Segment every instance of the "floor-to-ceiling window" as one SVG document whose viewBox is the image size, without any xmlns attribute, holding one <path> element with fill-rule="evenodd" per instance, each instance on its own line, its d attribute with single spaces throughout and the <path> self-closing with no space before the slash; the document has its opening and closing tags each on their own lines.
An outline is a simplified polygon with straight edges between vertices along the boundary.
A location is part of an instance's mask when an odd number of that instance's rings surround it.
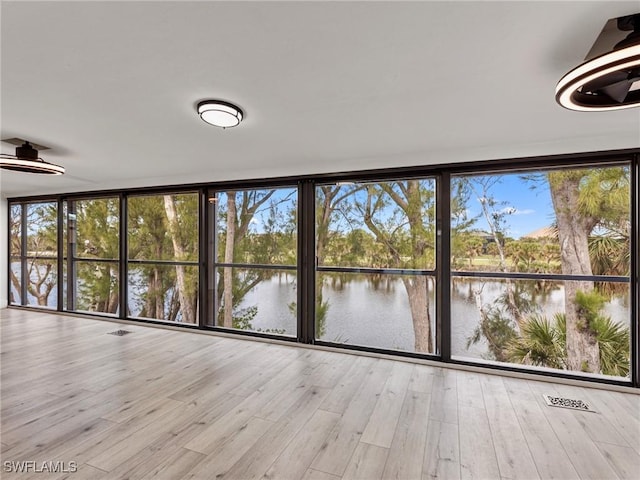
<svg viewBox="0 0 640 480">
<path fill-rule="evenodd" d="M 452 275 L 451 298 L 452 357 L 460 359 L 495 362 L 624 378 L 629 376 L 631 311 L 630 282 L 631 231 L 630 200 L 630 166 L 625 165 L 526 171 L 510 173 L 487 173 L 453 176 L 451 182 L 451 257 Z"/>
<path fill-rule="evenodd" d="M 638 279 L 638 222 L 637 161 L 629 154 L 615 153 L 604 159 L 598 154 L 545 159 L 535 168 L 531 160 L 413 169 L 353 173 L 315 177 L 184 186 L 170 190 L 154 188 L 15 199 L 9 200 L 9 304 L 174 323 L 297 340 L 303 342 L 438 358 L 446 362 L 469 363 L 638 385 Z"/>
<path fill-rule="evenodd" d="M 198 286 L 199 276 L 198 257 L 199 239 L 198 192 L 174 194 L 170 193 L 162 194 L 127 196 L 127 235 L 128 315 L 132 317 L 194 324 L 198 323 Z"/>
<path fill-rule="evenodd" d="M 65 236 L 67 240 L 66 277 L 67 310 L 76 311 L 97 312 L 114 315 L 119 314 L 120 260 L 120 199 L 116 196 L 110 197 L 69 200 L 66 207 L 67 219 Z"/>
<path fill-rule="evenodd" d="M 297 336 L 297 293 L 298 187 L 282 187 L 215 191 L 210 192 L 208 202 L 212 219 L 212 254 L 213 262 L 211 266 L 212 311 L 208 319 L 209 325 L 224 328 L 290 336 Z"/>
<path fill-rule="evenodd" d="M 436 184 L 433 178 L 370 182 L 344 182 L 316 186 L 316 221 L 315 337 L 319 341 L 357 345 L 381 349 L 436 354 L 435 309 L 436 228 L 435 213 Z"/>
<path fill-rule="evenodd" d="M 58 269 L 57 224 L 57 202 L 51 201 L 41 201 L 43 202 L 15 204 L 11 205 L 9 215 L 10 245 L 10 300 L 10 304 L 57 308 Z"/>
</svg>

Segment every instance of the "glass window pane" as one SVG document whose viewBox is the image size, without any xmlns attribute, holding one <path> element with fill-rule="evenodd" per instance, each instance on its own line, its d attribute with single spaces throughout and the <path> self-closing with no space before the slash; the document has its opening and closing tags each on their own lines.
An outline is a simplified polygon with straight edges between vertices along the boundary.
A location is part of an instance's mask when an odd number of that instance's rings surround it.
<svg viewBox="0 0 640 480">
<path fill-rule="evenodd" d="M 198 196 L 195 192 L 185 194 L 175 194 L 129 197 L 127 202 L 128 224 L 128 259 L 154 260 L 198 261 Z"/>
<path fill-rule="evenodd" d="M 316 188 L 316 251 L 319 266 L 325 266 L 422 269 L 435 269 L 435 179 L 415 180 L 350 184 L 325 185 Z"/>
<path fill-rule="evenodd" d="M 197 324 L 198 302 L 198 266 L 144 264 L 146 265 L 129 265 L 128 294 L 128 305 L 131 316 L 136 317 L 193 324 Z"/>
<path fill-rule="evenodd" d="M 21 287 L 22 283 L 21 278 L 21 271 L 22 271 L 20 258 L 12 257 L 10 261 L 11 262 L 10 269 L 10 293 L 9 303 L 15 305 L 22 305 L 21 291 L 22 291 Z"/>
<path fill-rule="evenodd" d="M 384 349 L 424 353 L 435 353 L 435 278 L 430 276 L 387 275 L 371 274 L 318 272 L 317 276 L 316 295 L 316 338 L 324 341 L 357 345 Z"/>
<path fill-rule="evenodd" d="M 51 259 L 27 259 L 27 277 L 28 279 L 26 304 L 41 307 L 57 308 L 57 285 L 58 281 L 57 268 L 57 260 L 53 258 Z"/>
<path fill-rule="evenodd" d="M 269 265 L 297 265 L 297 188 L 276 188 L 221 192 L 217 194 L 216 208 L 217 220 L 217 242 L 216 263 L 260 264 Z"/>
<path fill-rule="evenodd" d="M 568 169 L 530 173 L 458 176 L 451 179 L 451 208 L 452 218 L 451 245 L 452 251 L 451 262 L 453 270 L 497 272 L 556 273 L 576 275 L 630 275 L 630 170 L 628 166 L 598 168 Z M 565 245 L 564 253 L 560 245 Z"/>
<path fill-rule="evenodd" d="M 472 278 L 454 278 L 452 286 L 451 316 L 452 320 L 452 356 L 461 359 L 482 360 L 590 374 L 628 378 L 630 362 L 630 296 L 628 283 L 610 282 L 598 283 L 579 281 L 515 280 L 476 277 Z"/>
<path fill-rule="evenodd" d="M 70 238 L 71 243 L 75 241 L 75 257 L 88 259 L 95 258 L 117 260 L 119 256 L 119 198 L 113 198 L 105 198 L 81 200 L 75 201 L 75 223 L 72 216 L 70 226 L 75 227 L 76 238 Z"/>
<path fill-rule="evenodd" d="M 75 310 L 93 312 L 100 312 L 110 314 L 117 314 L 119 305 L 119 267 L 117 262 L 102 262 L 78 261 L 76 264 L 76 277 L 75 288 L 76 306 Z"/>
<path fill-rule="evenodd" d="M 217 305 L 219 306 L 216 317 L 216 326 L 267 333 L 291 336 L 295 336 L 297 332 L 296 306 L 297 302 L 297 279 L 295 270 L 248 269 L 226 267 L 217 269 Z"/>
<path fill-rule="evenodd" d="M 22 204 L 12 204 L 10 207 L 10 256 L 20 256 L 22 253 Z"/>
<path fill-rule="evenodd" d="M 44 257 L 57 258 L 57 203 L 53 202 L 43 203 L 27 204 L 27 225 L 25 226 L 27 234 L 27 256 L 34 257 Z"/>
</svg>

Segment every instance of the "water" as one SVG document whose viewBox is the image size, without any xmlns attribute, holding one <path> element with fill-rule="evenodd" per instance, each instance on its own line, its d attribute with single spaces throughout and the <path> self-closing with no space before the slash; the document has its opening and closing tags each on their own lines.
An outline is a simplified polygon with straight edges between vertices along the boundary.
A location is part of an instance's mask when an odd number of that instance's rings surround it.
<svg viewBox="0 0 640 480">
<path fill-rule="evenodd" d="M 407 293 L 402 282 L 396 279 L 376 285 L 363 275 L 355 275 L 349 281 L 332 283 L 325 281 L 322 300 L 329 303 L 326 319 L 326 330 L 321 340 L 403 351 L 414 351 L 414 334 Z M 451 318 L 452 355 L 474 358 L 487 358 L 487 345 L 484 339 L 467 347 L 468 340 L 473 334 L 479 322 L 479 315 L 473 291 L 482 289 L 482 303 L 486 305 L 499 305 L 498 299 L 504 290 L 504 281 L 455 279 L 452 289 Z M 241 307 L 258 305 L 258 312 L 252 323 L 255 330 L 284 330 L 286 335 L 295 335 L 295 318 L 288 305 L 295 301 L 296 293 L 295 277 L 284 275 L 263 282 L 246 296 Z M 547 283 L 548 292 L 536 294 L 534 311 L 549 318 L 564 311 L 564 289 L 560 283 Z M 615 297 L 604 306 L 604 313 L 620 324 L 630 325 L 630 309 L 627 295 Z M 430 278 L 430 310 L 432 322 L 435 322 L 434 286 Z M 524 280 L 514 283 L 527 284 L 532 289 L 535 282 Z"/>
<path fill-rule="evenodd" d="M 414 351 L 414 333 L 407 293 L 401 280 L 397 278 L 368 276 L 355 274 L 339 275 L 325 274 L 323 293 L 323 301 L 328 303 L 324 333 L 320 338 L 326 341 L 403 351 Z M 452 355 L 481 359 L 487 357 L 487 346 L 484 339 L 467 347 L 467 343 L 477 326 L 479 319 L 474 291 L 481 290 L 482 303 L 486 305 L 498 305 L 497 301 L 504 290 L 504 281 L 457 278 L 452 287 L 451 317 Z M 257 313 L 251 322 L 253 330 L 273 332 L 296 336 L 295 304 L 297 295 L 296 275 L 282 273 L 262 282 L 245 296 L 240 308 L 257 306 Z M 561 283 L 547 282 L 545 291 L 536 293 L 535 301 L 538 312 L 549 317 L 564 310 L 564 290 Z M 604 313 L 617 322 L 626 325 L 630 325 L 630 311 L 627 294 L 615 297 L 605 305 Z M 430 299 L 429 304 L 431 319 L 435 323 L 434 278 L 429 278 Z M 513 283 L 531 291 L 537 282 L 522 280 Z M 54 287 L 49 297 L 49 307 L 55 308 L 56 292 Z M 29 295 L 28 300 L 31 305 L 37 305 L 35 298 Z M 19 264 L 12 264 L 13 271 L 19 272 Z M 136 296 L 136 292 L 130 292 L 130 300 Z"/>
</svg>

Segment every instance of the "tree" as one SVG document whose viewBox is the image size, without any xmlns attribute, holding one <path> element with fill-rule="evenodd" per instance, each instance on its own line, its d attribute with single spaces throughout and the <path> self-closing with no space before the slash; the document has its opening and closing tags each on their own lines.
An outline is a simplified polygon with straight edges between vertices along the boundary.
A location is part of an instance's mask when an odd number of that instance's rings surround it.
<svg viewBox="0 0 640 480">
<path fill-rule="evenodd" d="M 72 308 L 82 310 L 116 313 L 119 303 L 119 295 L 118 284 L 120 280 L 117 260 L 119 256 L 119 203 L 116 197 L 75 201 L 76 219 L 72 227 L 77 230 L 77 235 L 73 238 L 77 256 L 82 258 L 82 262 L 76 262 L 77 284 L 78 295 L 77 302 Z"/>
<path fill-rule="evenodd" d="M 26 288 L 29 295 L 35 298 L 37 305 L 42 306 L 49 306 L 50 294 L 56 286 L 58 279 L 56 273 L 57 249 L 57 204 L 53 202 L 26 204 L 19 206 L 12 206 L 10 215 L 11 249 L 12 256 L 19 252 L 21 256 L 27 257 L 26 262 Z M 21 280 L 12 267 L 10 273 L 11 283 L 16 291 L 21 292 Z M 22 234 L 26 234 L 26 252 L 22 252 Z M 22 209 L 26 209 L 26 225 L 22 225 Z"/>
<path fill-rule="evenodd" d="M 350 204 L 344 201 L 365 187 L 353 185 L 324 185 L 316 188 L 316 261 L 318 265 L 324 265 L 327 250 L 339 233 L 338 229 L 331 230 L 331 226 L 337 226 L 337 217 L 341 217 L 349 223 Z M 321 275 L 316 275 L 315 294 L 315 338 L 320 338 L 324 335 L 326 328 L 325 324 L 329 309 L 329 303 L 323 299 L 323 284 Z M 340 265 L 340 259 L 334 258 L 335 263 Z"/>
<path fill-rule="evenodd" d="M 434 265 L 435 245 L 435 216 L 434 189 L 429 180 L 409 180 L 403 181 L 368 184 L 366 201 L 356 203 L 363 216 L 364 222 L 380 244 L 384 245 L 393 263 L 393 267 L 400 268 L 422 269 L 430 265 Z M 402 276 L 402 281 L 408 296 L 415 338 L 414 347 L 416 352 L 433 352 L 433 338 L 430 312 L 429 278 L 423 275 Z"/>
<path fill-rule="evenodd" d="M 296 213 L 284 212 L 278 206 L 287 205 L 295 197 L 296 189 L 283 190 L 283 196 L 276 199 L 275 195 L 278 189 L 254 189 L 256 190 L 230 191 L 218 196 L 218 202 L 222 197 L 223 201 L 218 207 L 219 224 L 218 228 L 219 242 L 219 252 L 225 264 L 241 263 L 276 264 L 281 261 L 294 262 L 297 257 L 296 232 Z M 274 274 L 270 271 L 263 269 L 250 269 L 242 270 L 225 266 L 218 282 L 218 303 L 221 307 L 218 313 L 218 324 L 230 328 L 251 328 L 251 321 L 258 311 L 253 307 L 238 309 L 247 293 Z M 262 223 L 263 232 L 254 232 L 250 228 L 258 216 L 266 213 L 267 217 Z"/>
<path fill-rule="evenodd" d="M 567 367 L 568 351 L 566 347 L 567 335 L 566 313 L 556 313 L 551 321 L 542 315 L 532 315 L 523 327 L 521 336 L 512 338 L 507 342 L 506 355 L 509 361 L 532 365 L 561 369 Z M 604 297 L 594 291 L 588 294 L 577 292 L 576 303 L 582 314 L 589 322 L 598 343 L 599 359 L 603 374 L 613 376 L 624 377 L 629 375 L 630 365 L 629 340 L 629 329 L 612 321 L 611 317 L 603 315 L 602 311 L 605 301 Z"/>
<path fill-rule="evenodd" d="M 466 182 L 469 188 L 481 206 L 481 211 L 495 243 L 499 259 L 499 268 L 501 272 L 509 272 L 509 268 L 505 248 L 506 218 L 516 211 L 505 202 L 495 199 L 491 191 L 493 187 L 501 182 L 501 176 L 489 176 L 462 177 L 462 181 Z M 512 280 L 508 278 L 505 281 L 505 304 L 506 312 L 514 318 L 513 328 L 517 331 L 525 318 L 519 306 L 518 300 L 515 295 L 515 289 Z M 483 313 L 484 309 L 480 308 L 482 320 L 487 320 Z"/>
<path fill-rule="evenodd" d="M 473 269 L 473 259 L 478 256 L 482 254 L 483 248 L 483 239 L 475 235 L 465 235 L 462 239 L 462 249 L 464 253 L 468 260 L 468 265 L 470 270 Z"/>
<path fill-rule="evenodd" d="M 155 196 L 140 196 L 128 198 L 128 258 L 139 260 L 163 260 L 168 257 L 169 247 L 167 240 L 166 218 L 161 197 Z M 136 264 L 134 271 L 130 271 L 130 285 L 137 291 L 142 291 L 143 304 L 140 312 L 134 312 L 135 316 L 172 320 L 177 313 L 173 311 L 165 312 L 166 301 L 165 296 L 175 282 L 162 265 L 155 263 Z"/>
<path fill-rule="evenodd" d="M 187 218 L 178 214 L 177 199 L 171 195 L 164 195 L 164 203 L 169 232 L 174 252 L 174 258 L 182 261 L 190 259 L 190 251 L 194 251 L 194 246 L 197 246 L 198 228 L 187 229 L 182 228 L 184 222 L 180 220 Z M 197 288 L 197 282 L 189 278 L 188 274 L 184 265 L 176 265 L 175 269 L 177 280 L 177 286 L 181 312 L 182 314 L 182 321 L 186 323 L 196 323 Z M 195 210 L 195 219 L 197 223 L 197 207 Z M 186 239 L 183 232 L 188 232 Z"/>
<path fill-rule="evenodd" d="M 563 274 L 593 276 L 592 260 L 589 245 L 589 237 L 597 226 L 607 231 L 619 229 L 624 230 L 627 224 L 630 229 L 629 184 L 629 172 L 627 167 L 607 167 L 609 168 L 565 170 L 548 173 L 548 179 L 556 220 L 561 252 L 561 266 Z M 567 329 L 567 363 L 569 369 L 597 373 L 601 372 L 601 366 L 597 334 L 581 312 L 577 299 L 579 292 L 587 294 L 595 288 L 593 281 L 581 280 L 565 282 L 565 306 Z"/>
</svg>

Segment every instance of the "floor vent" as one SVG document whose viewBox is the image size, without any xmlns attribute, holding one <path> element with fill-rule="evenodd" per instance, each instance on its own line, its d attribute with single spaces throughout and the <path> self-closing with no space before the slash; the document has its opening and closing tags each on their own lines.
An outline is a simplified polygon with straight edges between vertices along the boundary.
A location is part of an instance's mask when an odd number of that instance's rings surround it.
<svg viewBox="0 0 640 480">
<path fill-rule="evenodd" d="M 587 403 L 581 400 L 572 399 L 548 395 L 543 395 L 544 398 L 548 406 L 552 406 L 577 410 L 591 412 L 595 413 L 595 410 Z"/>
<path fill-rule="evenodd" d="M 120 329 L 112 332 L 110 332 L 107 334 L 118 336 L 123 336 L 132 332 Z"/>
</svg>

